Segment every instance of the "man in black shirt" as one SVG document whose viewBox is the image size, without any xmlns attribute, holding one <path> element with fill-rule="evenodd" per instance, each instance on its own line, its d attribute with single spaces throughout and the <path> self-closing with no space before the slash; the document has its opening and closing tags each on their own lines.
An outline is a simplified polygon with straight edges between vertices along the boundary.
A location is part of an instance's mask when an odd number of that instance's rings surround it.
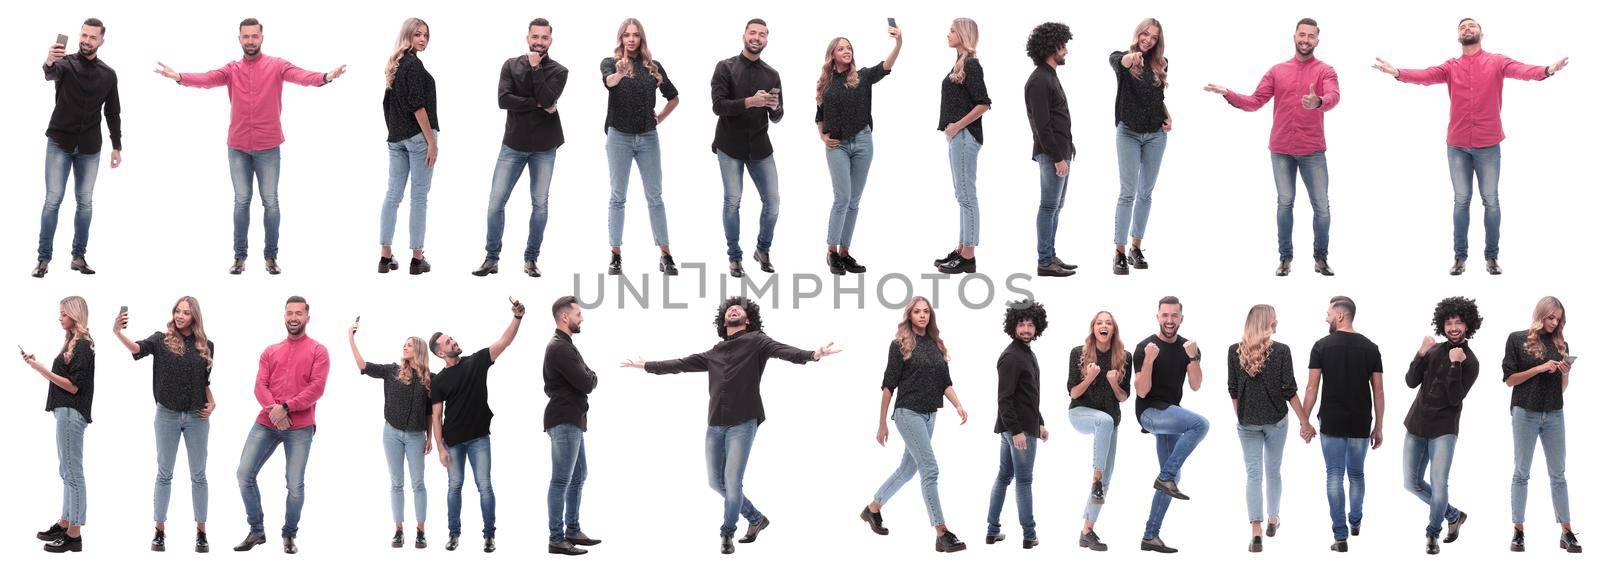
<svg viewBox="0 0 1600 573">
<path fill-rule="evenodd" d="M 1155 435 L 1160 472 L 1154 484 L 1155 491 L 1140 550 L 1172 553 L 1178 550 L 1168 546 L 1159 538 L 1160 528 L 1171 499 L 1190 499 L 1177 489 L 1181 469 L 1187 458 L 1210 430 L 1208 421 L 1196 413 L 1180 406 L 1186 377 L 1190 390 L 1199 391 L 1202 382 L 1201 355 L 1196 343 L 1179 336 L 1178 331 L 1183 321 L 1183 306 L 1177 297 L 1169 296 L 1159 300 L 1157 317 L 1161 330 L 1137 344 L 1133 357 L 1135 370 L 1136 414 L 1143 431 Z"/>
<path fill-rule="evenodd" d="M 720 532 L 722 554 L 733 554 L 733 537 L 740 514 L 744 515 L 749 525 L 740 543 L 754 542 L 760 532 L 770 525 L 770 520 L 759 512 L 744 494 L 742 482 L 758 425 L 766 419 L 759 388 L 768 359 L 776 358 L 798 364 L 805 364 L 838 353 L 831 343 L 815 351 L 806 351 L 771 339 L 764 332 L 758 304 L 737 295 L 723 302 L 714 323 L 721 341 L 709 350 L 679 359 L 660 361 L 626 360 L 621 366 L 643 369 L 651 374 L 671 374 L 687 372 L 708 372 L 710 400 L 706 444 L 707 472 L 711 488 L 724 498 L 724 514 Z"/>
<path fill-rule="evenodd" d="M 1032 508 L 1032 494 L 1033 468 L 1037 453 L 1036 440 L 1048 440 L 1048 433 L 1040 409 L 1040 369 L 1030 344 L 1047 328 L 1047 315 L 1043 306 L 1033 300 L 1008 304 L 1003 330 L 1013 339 L 998 359 L 998 415 L 994 430 L 1001 438 L 1001 459 L 998 473 L 991 490 L 985 543 L 992 544 L 1004 540 L 999 521 L 1007 488 L 1015 479 L 1018 520 L 1023 532 L 1023 549 L 1030 549 L 1039 544 Z"/>
<path fill-rule="evenodd" d="M 1406 489 L 1430 505 L 1425 547 L 1427 554 L 1437 554 L 1440 549 L 1438 539 L 1444 522 L 1449 522 L 1445 543 L 1455 542 L 1468 515 L 1448 503 L 1448 479 L 1458 434 L 1463 401 L 1479 373 L 1479 362 L 1467 343 L 1483 322 L 1474 300 L 1452 296 L 1437 303 L 1433 316 L 1435 334 L 1445 336 L 1446 342 L 1439 345 L 1431 335 L 1425 337 L 1406 374 L 1407 387 L 1418 388 L 1414 401 L 1404 421 L 1407 431 L 1403 457 Z M 1425 481 L 1423 473 L 1426 469 L 1429 473 Z"/>
<path fill-rule="evenodd" d="M 1075 154 L 1071 133 L 1071 120 L 1066 97 L 1057 74 L 1057 68 L 1063 64 L 1072 35 L 1068 26 L 1055 22 L 1047 22 L 1034 28 L 1027 41 L 1027 52 L 1036 67 L 1026 82 L 1024 89 L 1025 104 L 1033 139 L 1032 157 L 1040 166 L 1041 196 L 1036 220 L 1037 234 L 1037 276 L 1063 277 L 1075 274 L 1076 265 L 1065 264 L 1055 254 L 1055 239 L 1066 188 L 1070 162 Z"/>
<path fill-rule="evenodd" d="M 494 415 L 487 402 L 487 371 L 517 336 L 525 308 L 522 303 L 512 300 L 513 319 L 497 341 L 468 357 L 463 357 L 459 343 L 452 337 L 436 331 L 429 340 L 429 350 L 445 361 L 446 367 L 432 377 L 430 399 L 433 404 L 433 430 L 441 463 L 448 468 L 447 502 L 449 538 L 446 549 L 452 551 L 459 546 L 461 505 L 466 463 L 471 462 L 483 517 L 484 552 L 495 551 L 495 499 L 491 482 L 490 422 Z"/>
<path fill-rule="evenodd" d="M 38 260 L 31 276 L 38 278 L 45 276 L 52 258 L 54 238 L 60 206 L 64 199 L 67 177 L 75 173 L 75 196 L 76 206 L 71 269 L 86 274 L 95 274 L 84 259 L 92 215 L 92 198 L 102 144 L 100 129 L 103 112 L 112 143 L 111 166 L 115 170 L 121 163 L 120 99 L 118 94 L 116 73 L 96 55 L 104 40 L 105 27 L 99 19 L 89 18 L 81 26 L 78 52 L 67 56 L 64 44 L 52 43 L 43 66 L 45 80 L 56 82 L 55 104 L 47 129 L 45 176 L 46 189 L 38 247 Z"/>
<path fill-rule="evenodd" d="M 739 245 L 740 218 L 739 213 L 745 170 L 749 171 L 763 206 L 760 216 L 755 258 L 764 272 L 773 272 L 769 251 L 779 210 L 778 180 L 772 145 L 767 133 L 769 122 L 780 122 L 784 115 L 779 74 L 760 57 L 767 43 L 768 29 L 765 20 L 757 18 L 747 22 L 743 37 L 744 48 L 739 55 L 718 62 L 713 73 L 711 84 L 713 111 L 719 117 L 712 148 L 718 158 L 724 187 L 723 222 L 732 277 L 743 277 L 742 251 Z"/>
<path fill-rule="evenodd" d="M 1326 316 L 1330 334 L 1316 342 L 1311 351 L 1304 411 L 1311 412 L 1321 397 L 1322 409 L 1318 412 L 1321 436 L 1320 440 L 1326 468 L 1326 488 L 1335 543 L 1329 549 L 1340 553 L 1348 550 L 1347 536 L 1359 534 L 1363 513 L 1364 489 L 1364 463 L 1369 444 L 1372 450 L 1381 446 L 1384 408 L 1383 370 L 1380 352 L 1376 344 L 1353 329 L 1356 305 L 1350 297 L 1337 296 L 1331 300 Z M 1349 511 L 1346 517 L 1344 477 L 1347 473 L 1349 477 Z"/>
<path fill-rule="evenodd" d="M 556 330 L 546 347 L 543 368 L 544 390 L 549 399 L 544 416 L 544 428 L 551 440 L 552 475 L 547 498 L 550 537 L 548 551 L 553 554 L 580 555 L 588 552 L 580 546 L 593 546 L 601 542 L 584 534 L 579 524 L 579 507 L 587 470 L 584 434 L 587 430 L 588 396 L 598 385 L 597 376 L 586 364 L 573 342 L 572 336 L 581 332 L 582 310 L 574 296 L 562 296 L 553 303 L 552 310 Z"/>
<path fill-rule="evenodd" d="M 548 196 L 557 149 L 565 141 L 557 105 L 568 78 L 568 70 L 548 56 L 553 28 L 545 18 L 536 18 L 530 22 L 527 35 L 528 53 L 507 59 L 501 69 L 498 87 L 498 105 L 507 112 L 503 140 L 492 181 L 487 220 L 486 259 L 472 275 L 483 276 L 498 273 L 498 264 L 505 224 L 505 207 L 524 169 L 529 173 L 532 210 L 524 259 L 524 272 L 532 277 L 542 276 L 537 264 L 548 216 Z"/>
</svg>

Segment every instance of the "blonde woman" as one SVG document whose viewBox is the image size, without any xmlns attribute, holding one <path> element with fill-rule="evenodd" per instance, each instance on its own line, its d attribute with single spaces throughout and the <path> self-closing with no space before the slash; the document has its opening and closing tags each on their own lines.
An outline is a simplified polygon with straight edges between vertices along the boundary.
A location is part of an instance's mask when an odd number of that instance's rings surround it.
<svg viewBox="0 0 1600 573">
<path fill-rule="evenodd" d="M 1113 273 L 1119 275 L 1128 275 L 1129 268 L 1146 269 L 1148 265 L 1141 247 L 1151 207 L 1152 194 L 1172 124 L 1164 99 L 1164 91 L 1168 85 L 1164 30 L 1159 20 L 1148 18 L 1137 24 L 1130 47 L 1110 53 L 1110 64 L 1118 82 L 1115 102 L 1116 144 L 1119 168 L 1120 188 L 1115 212 Z M 1126 250 L 1131 226 L 1132 250 Z"/>
<path fill-rule="evenodd" d="M 982 116 L 990 109 L 991 100 L 987 92 L 983 69 L 977 57 L 979 34 L 977 23 L 969 18 L 957 18 L 952 23 L 947 36 L 947 45 L 956 51 L 955 64 L 941 82 L 939 127 L 947 141 L 949 162 L 959 213 L 959 238 L 957 247 L 944 257 L 934 262 L 942 274 L 976 273 L 975 249 L 979 236 L 979 208 L 976 193 L 977 156 L 983 145 Z"/>
<path fill-rule="evenodd" d="M 1287 434 L 1287 415 L 1290 408 L 1300 421 L 1300 438 L 1308 442 L 1315 435 L 1301 402 L 1296 398 L 1297 388 L 1289 346 L 1271 340 L 1277 325 L 1275 310 L 1271 305 L 1256 305 L 1248 312 L 1242 340 L 1228 348 L 1228 389 L 1238 421 L 1237 430 L 1243 452 L 1246 470 L 1245 495 L 1253 536 L 1247 550 L 1251 552 L 1262 552 L 1262 489 L 1263 475 L 1266 482 L 1266 536 L 1275 536 L 1279 527 L 1278 513 L 1282 489 L 1281 469 L 1283 449 Z"/>
<path fill-rule="evenodd" d="M 662 198 L 661 152 L 657 126 L 667 118 L 678 105 L 678 90 L 668 77 L 662 64 L 653 58 L 642 22 L 628 17 L 619 27 L 613 55 L 602 60 L 600 66 L 603 82 L 608 91 L 605 131 L 611 190 L 607 220 L 611 251 L 608 274 L 621 274 L 621 245 L 629 178 L 632 164 L 637 164 L 644 187 L 653 237 L 660 250 L 659 270 L 667 275 L 676 275 L 678 270 L 670 251 L 665 207 Z M 655 98 L 658 91 L 666 103 L 659 113 L 655 109 Z"/>
<path fill-rule="evenodd" d="M 360 325 L 358 319 L 349 329 L 349 342 L 355 363 L 361 373 L 383 381 L 385 425 L 382 438 L 390 476 L 390 497 L 395 527 L 390 547 L 399 548 L 404 546 L 404 465 L 409 465 L 417 527 L 414 548 L 426 548 L 425 527 L 427 496 L 424 475 L 425 457 L 431 453 L 431 422 L 432 406 L 429 398 L 432 376 L 428 364 L 428 350 L 420 337 L 409 337 L 403 345 L 399 363 L 379 364 L 365 361 L 355 340 Z"/>
<path fill-rule="evenodd" d="M 438 135 L 439 127 L 434 80 L 419 58 L 419 54 L 427 49 L 430 39 L 429 25 L 419 18 L 408 18 L 403 25 L 385 67 L 386 87 L 382 103 L 388 135 L 389 172 L 387 192 L 380 213 L 380 239 L 381 251 L 378 273 L 399 269 L 391 248 L 396 225 L 397 213 L 409 177 L 411 185 L 409 241 L 412 254 L 408 272 L 414 276 L 432 269 L 423 253 L 427 212 L 427 199 L 438 152 Z"/>
<path fill-rule="evenodd" d="M 81 297 L 71 296 L 60 301 L 58 320 L 64 332 L 64 341 L 53 363 L 47 368 L 31 354 L 23 352 L 22 359 L 49 383 L 45 410 L 52 413 L 55 419 L 57 451 L 63 488 L 63 500 L 61 518 L 49 528 L 37 534 L 38 539 L 45 541 L 44 550 L 51 553 L 80 552 L 83 548 L 81 530 L 86 518 L 86 487 L 83 469 L 83 443 L 86 426 L 91 422 L 91 409 L 94 387 L 94 344 L 87 327 L 88 311 L 86 303 Z"/>
<path fill-rule="evenodd" d="M 197 530 L 194 550 L 199 553 L 210 552 L 206 528 L 209 489 L 206 474 L 210 417 L 216 406 L 210 387 L 210 376 L 215 355 L 215 345 L 206 334 L 200 303 L 193 296 L 179 298 L 171 310 L 171 317 L 164 331 L 156 331 L 143 340 L 133 341 L 123 333 L 129 319 L 126 311 L 119 312 L 113 325 L 113 333 L 136 360 L 153 356 L 152 388 L 156 403 L 155 427 L 157 468 L 154 495 L 154 513 L 155 531 L 151 544 L 151 551 L 165 551 L 165 527 L 179 440 L 186 446 L 188 472 L 190 476 L 192 506 Z"/>
<path fill-rule="evenodd" d="M 827 226 L 827 261 L 831 274 L 862 273 L 866 270 L 849 252 L 861 200 L 873 155 L 872 126 L 872 86 L 891 72 L 901 48 L 902 40 L 899 27 L 889 27 L 888 34 L 896 42 L 889 55 L 876 66 L 857 68 L 852 43 L 844 37 L 836 37 L 829 43 L 816 89 L 816 109 L 815 120 L 831 177 L 834 197 Z"/>
<path fill-rule="evenodd" d="M 1125 351 L 1117 321 L 1110 312 L 1101 311 L 1092 319 L 1088 334 L 1083 345 L 1072 349 L 1069 355 L 1069 421 L 1079 433 L 1093 435 L 1092 464 L 1093 473 L 1089 498 L 1084 511 L 1084 525 L 1080 533 L 1079 546 L 1096 551 L 1106 551 L 1108 547 L 1098 537 L 1093 528 L 1103 506 L 1116 454 L 1121 403 L 1128 399 L 1131 388 L 1129 370 L 1133 360 L 1131 353 Z"/>
<path fill-rule="evenodd" d="M 1564 396 L 1574 359 L 1563 332 L 1567 319 L 1562 301 L 1548 295 L 1537 302 L 1529 329 L 1511 333 L 1506 344 L 1502 366 L 1504 382 L 1512 388 L 1511 407 L 1514 459 L 1511 493 L 1512 518 L 1514 529 L 1510 551 L 1524 552 L 1524 521 L 1530 472 L 1536 443 L 1542 442 L 1556 520 L 1562 527 L 1560 547 L 1570 553 L 1582 553 L 1582 548 L 1572 531 L 1567 484 L 1564 473 L 1566 457 L 1566 436 L 1564 420 Z"/>
</svg>

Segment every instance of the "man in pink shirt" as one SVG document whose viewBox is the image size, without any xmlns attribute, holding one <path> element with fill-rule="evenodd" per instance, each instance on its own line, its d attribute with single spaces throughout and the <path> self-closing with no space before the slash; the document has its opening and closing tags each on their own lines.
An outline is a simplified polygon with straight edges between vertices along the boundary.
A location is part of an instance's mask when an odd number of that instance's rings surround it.
<svg viewBox="0 0 1600 573">
<path fill-rule="evenodd" d="M 1269 69 L 1252 95 L 1239 94 L 1217 84 L 1207 84 L 1205 90 L 1222 95 L 1228 103 L 1247 112 L 1257 111 L 1270 100 L 1275 100 L 1269 147 L 1277 191 L 1277 223 L 1280 263 L 1276 271 L 1277 276 L 1289 275 L 1293 252 L 1293 213 L 1297 170 L 1306 187 L 1313 212 L 1315 271 L 1326 276 L 1334 275 L 1326 260 L 1331 219 L 1328 196 L 1328 175 L 1323 125 L 1323 115 L 1341 101 L 1337 76 L 1331 66 L 1314 57 L 1314 52 L 1319 44 L 1320 28 L 1315 20 L 1306 17 L 1297 23 L 1294 39 L 1296 51 L 1294 57 Z"/>
<path fill-rule="evenodd" d="M 241 455 L 237 476 L 250 528 L 249 535 L 233 550 L 246 551 L 265 543 L 264 519 L 257 479 L 259 472 L 281 443 L 285 451 L 286 511 L 282 534 L 284 552 L 292 554 L 297 552 L 295 539 L 304 498 L 304 480 L 311 442 L 316 430 L 315 417 L 316 403 L 323 393 L 329 370 L 329 355 L 325 347 L 305 334 L 305 328 L 309 320 L 309 304 L 301 296 L 290 296 L 285 304 L 284 323 L 288 337 L 283 341 L 268 347 L 261 355 L 254 388 L 261 410 L 248 436 Z"/>
<path fill-rule="evenodd" d="M 1455 262 L 1450 271 L 1451 276 L 1464 273 L 1468 250 L 1468 234 L 1473 179 L 1475 175 L 1484 210 L 1486 268 L 1490 275 L 1499 275 L 1502 271 L 1497 262 L 1501 212 L 1498 199 L 1498 183 L 1500 167 L 1500 143 L 1505 137 L 1501 124 L 1502 90 L 1505 79 L 1543 80 L 1567 66 L 1566 58 L 1544 67 L 1524 64 L 1505 56 L 1487 52 L 1481 46 L 1483 32 L 1476 20 L 1465 18 L 1458 22 L 1458 40 L 1462 47 L 1462 56 L 1427 69 L 1398 69 L 1379 57 L 1373 68 L 1395 77 L 1398 81 L 1421 85 L 1447 83 L 1451 100 L 1449 124 L 1447 132 L 1448 162 L 1454 193 L 1453 229 Z"/>
<path fill-rule="evenodd" d="M 202 73 L 179 73 L 159 61 L 157 73 L 184 86 L 202 88 L 228 86 L 231 109 L 228 140 L 230 172 L 234 190 L 233 231 L 235 261 L 229 272 L 235 275 L 242 274 L 247 256 L 249 219 L 253 180 L 259 184 L 264 213 L 265 241 L 265 269 L 273 276 L 282 272 L 276 261 L 280 218 L 277 191 L 280 162 L 279 147 L 285 139 L 281 128 L 282 90 L 285 81 L 305 86 L 322 86 L 341 76 L 346 68 L 342 65 L 326 73 L 304 70 L 282 59 L 261 54 L 263 25 L 253 17 L 240 22 L 238 37 L 244 57 L 211 71 Z"/>
</svg>

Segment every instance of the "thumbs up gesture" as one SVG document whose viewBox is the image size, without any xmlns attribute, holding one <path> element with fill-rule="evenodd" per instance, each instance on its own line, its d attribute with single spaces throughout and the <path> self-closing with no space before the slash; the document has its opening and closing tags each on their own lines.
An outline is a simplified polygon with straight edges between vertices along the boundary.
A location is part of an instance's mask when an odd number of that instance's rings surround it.
<svg viewBox="0 0 1600 573">
<path fill-rule="evenodd" d="M 1323 102 L 1320 96 L 1316 95 L 1316 85 L 1314 81 L 1308 84 L 1308 91 L 1306 95 L 1302 97 L 1302 104 L 1305 109 L 1316 109 L 1321 107 Z"/>
</svg>

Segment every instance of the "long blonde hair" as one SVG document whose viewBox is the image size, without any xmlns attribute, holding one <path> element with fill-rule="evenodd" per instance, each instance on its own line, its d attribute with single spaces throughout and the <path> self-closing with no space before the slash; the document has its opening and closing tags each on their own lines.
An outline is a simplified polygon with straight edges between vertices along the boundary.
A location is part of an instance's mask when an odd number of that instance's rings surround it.
<svg viewBox="0 0 1600 573">
<path fill-rule="evenodd" d="M 617 44 L 613 51 L 615 61 L 621 61 L 627 57 L 623 41 L 623 37 L 630 25 L 636 27 L 639 37 L 638 54 L 645 69 L 654 78 L 658 85 L 662 83 L 663 79 L 648 47 L 645 30 L 641 22 L 635 18 L 627 18 L 620 24 L 617 34 Z"/>
<path fill-rule="evenodd" d="M 1147 28 L 1152 26 L 1156 28 L 1157 41 L 1144 63 L 1136 64 L 1129 69 L 1130 73 L 1136 78 L 1142 78 L 1145 63 L 1149 65 L 1155 76 L 1155 85 L 1159 87 L 1166 87 L 1166 76 L 1167 60 L 1164 55 L 1165 47 L 1165 40 L 1164 27 L 1156 18 L 1147 18 L 1140 22 L 1133 33 L 1133 38 L 1129 51 L 1139 51 L 1139 35 Z"/>
<path fill-rule="evenodd" d="M 1540 337 L 1543 332 L 1543 319 L 1558 311 L 1561 313 L 1561 317 L 1552 335 L 1552 340 L 1563 360 L 1566 356 L 1567 347 L 1564 337 L 1564 329 L 1567 319 L 1564 307 L 1560 300 L 1553 296 L 1547 296 L 1540 299 L 1536 305 L 1533 315 L 1527 338 L 1524 343 L 1524 349 L 1536 358 L 1546 360 L 1544 345 L 1540 342 Z"/>
<path fill-rule="evenodd" d="M 384 68 L 386 88 L 392 88 L 395 79 L 398 63 L 406 53 L 412 49 L 411 37 L 420 28 L 429 28 L 428 23 L 418 18 L 408 18 L 403 23 L 394 48 Z"/>
<path fill-rule="evenodd" d="M 208 338 L 204 330 L 202 314 L 198 300 L 191 296 L 184 296 L 174 303 L 171 313 L 176 314 L 180 305 L 184 303 L 189 304 L 192 317 L 189 326 L 191 333 L 195 338 L 195 345 L 197 353 L 205 360 L 208 368 L 212 366 L 212 358 L 209 347 Z M 185 351 L 183 336 L 175 325 L 175 320 L 169 319 L 166 328 L 164 344 L 173 354 L 181 356 Z"/>
<path fill-rule="evenodd" d="M 1271 353 L 1273 343 L 1271 338 L 1276 320 L 1275 310 L 1271 305 L 1260 304 L 1251 308 L 1247 316 L 1242 338 L 1238 348 L 1240 367 L 1251 377 L 1259 375 Z"/>
<path fill-rule="evenodd" d="M 836 37 L 828 44 L 825 59 L 817 85 L 816 92 L 816 100 L 818 104 L 822 103 L 823 94 L 829 85 L 835 66 L 835 59 L 834 52 L 841 42 L 850 42 L 846 37 Z M 853 63 L 848 70 L 844 83 L 844 87 L 852 89 L 858 87 L 860 82 L 857 69 Z"/>
<path fill-rule="evenodd" d="M 976 22 L 969 18 L 958 18 L 953 21 L 952 26 L 955 30 L 959 40 L 957 48 L 957 57 L 954 65 L 948 76 L 951 81 L 956 84 L 963 84 L 965 80 L 965 64 L 968 59 L 977 57 L 977 47 L 979 39 L 979 31 Z"/>
<path fill-rule="evenodd" d="M 1110 337 L 1111 370 L 1123 370 L 1125 366 L 1125 352 L 1123 343 L 1120 337 L 1120 327 L 1115 318 L 1109 311 L 1100 311 L 1094 315 L 1089 325 L 1089 331 L 1084 344 L 1080 360 L 1080 368 L 1086 369 L 1088 365 L 1097 363 L 1098 357 L 1098 351 L 1095 333 L 1095 323 L 1102 314 L 1110 318 L 1112 325 L 1112 331 Z"/>
<path fill-rule="evenodd" d="M 917 344 L 917 338 L 912 326 L 911 314 L 919 302 L 927 305 L 929 312 L 929 321 L 924 334 L 934 341 L 945 361 L 948 362 L 949 358 L 948 351 L 940 336 L 935 314 L 931 303 L 923 296 L 914 296 L 904 309 L 902 319 L 897 328 L 896 339 L 899 343 L 902 360 L 909 360 L 911 355 Z"/>
<path fill-rule="evenodd" d="M 405 384 L 409 384 L 413 381 L 411 372 L 415 370 L 418 374 L 424 387 L 429 389 L 431 375 L 428 363 L 428 349 L 426 343 L 419 337 L 409 337 L 406 344 L 411 347 L 412 355 L 410 359 L 402 359 L 400 363 L 399 379 Z"/>
<path fill-rule="evenodd" d="M 60 301 L 61 310 L 74 322 L 72 330 L 64 334 L 65 338 L 61 352 L 65 360 L 70 362 L 75 347 L 72 341 L 79 339 L 88 341 L 92 349 L 94 344 L 88 328 L 88 310 L 86 301 L 80 296 L 69 296 Z"/>
</svg>

